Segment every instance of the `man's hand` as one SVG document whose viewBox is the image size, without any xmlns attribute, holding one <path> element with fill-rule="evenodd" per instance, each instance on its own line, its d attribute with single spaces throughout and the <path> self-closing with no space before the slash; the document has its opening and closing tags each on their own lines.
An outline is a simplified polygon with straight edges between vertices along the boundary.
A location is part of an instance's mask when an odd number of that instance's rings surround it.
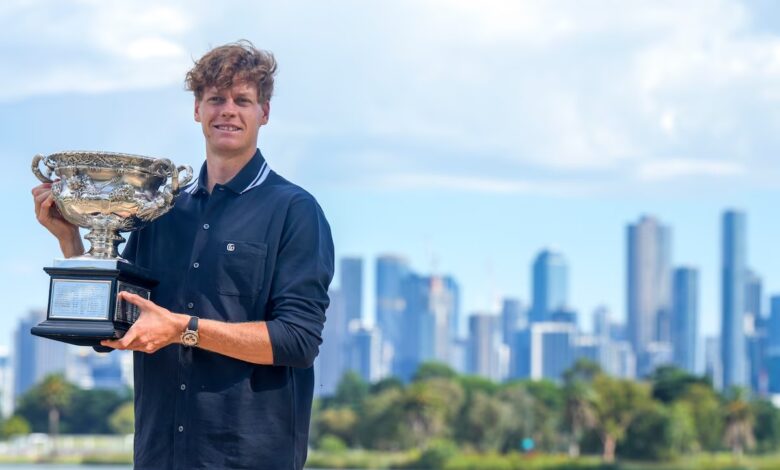
<svg viewBox="0 0 780 470">
<path fill-rule="evenodd" d="M 32 194 L 34 198 L 35 212 L 38 222 L 46 228 L 58 239 L 63 255 L 67 258 L 75 256 L 79 256 L 84 253 L 84 249 L 79 232 L 78 227 L 67 221 L 61 214 L 55 205 L 53 197 L 51 193 L 51 183 L 42 183 L 32 189 Z"/>
<path fill-rule="evenodd" d="M 173 313 L 138 295 L 123 291 L 118 294 L 119 298 L 138 307 L 140 311 L 140 315 L 136 321 L 123 337 L 117 340 L 101 340 L 101 345 L 121 350 L 130 350 L 148 353 L 153 353 L 162 348 L 171 344 L 179 342 L 182 333 L 185 329 L 190 317 L 186 315 Z"/>
</svg>

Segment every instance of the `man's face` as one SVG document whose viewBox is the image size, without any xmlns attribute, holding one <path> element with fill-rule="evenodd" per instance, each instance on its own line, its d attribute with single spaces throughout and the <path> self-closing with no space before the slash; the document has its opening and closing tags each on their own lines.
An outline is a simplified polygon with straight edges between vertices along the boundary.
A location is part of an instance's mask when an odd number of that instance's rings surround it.
<svg viewBox="0 0 780 470">
<path fill-rule="evenodd" d="M 268 117 L 270 108 L 268 103 L 261 104 L 255 87 L 244 82 L 237 82 L 231 88 L 220 90 L 215 87 L 205 89 L 201 100 L 195 99 L 195 121 L 201 123 L 209 152 L 222 156 L 245 155 L 254 152 L 257 147 L 258 133 L 260 127 L 268 122 Z"/>
</svg>

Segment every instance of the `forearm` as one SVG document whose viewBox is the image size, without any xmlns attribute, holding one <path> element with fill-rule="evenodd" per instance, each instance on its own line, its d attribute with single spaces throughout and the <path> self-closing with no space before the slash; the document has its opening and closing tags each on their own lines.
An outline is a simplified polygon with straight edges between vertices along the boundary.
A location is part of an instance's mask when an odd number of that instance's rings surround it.
<svg viewBox="0 0 780 470">
<path fill-rule="evenodd" d="M 200 319 L 198 325 L 199 347 L 220 354 L 255 364 L 270 365 L 274 364 L 273 352 L 269 334 L 265 322 L 230 323 L 212 320 Z"/>
<path fill-rule="evenodd" d="M 64 239 L 60 239 L 59 242 L 60 248 L 65 258 L 70 258 L 80 256 L 84 254 L 85 252 L 84 246 L 80 235 L 77 229 L 74 237 L 65 237 Z"/>
</svg>

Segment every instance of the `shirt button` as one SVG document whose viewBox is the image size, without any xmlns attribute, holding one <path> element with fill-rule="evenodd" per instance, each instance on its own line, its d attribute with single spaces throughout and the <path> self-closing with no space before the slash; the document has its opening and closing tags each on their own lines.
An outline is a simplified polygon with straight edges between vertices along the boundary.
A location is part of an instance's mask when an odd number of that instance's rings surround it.
<svg viewBox="0 0 780 470">
<path fill-rule="evenodd" d="M 180 388 L 182 391 L 186 390 L 186 384 L 182 384 L 181 383 Z"/>
<path fill-rule="evenodd" d="M 210 227 L 211 226 L 207 223 L 203 225 L 203 229 L 206 230 L 208 230 Z"/>
<path fill-rule="evenodd" d="M 198 267 L 199 269 L 199 263 L 197 262 L 196 261 L 193 265 L 193 267 L 197 269 Z"/>
<path fill-rule="evenodd" d="M 223 187 L 219 187 L 218 190 L 220 191 L 224 191 L 224 188 Z"/>
<path fill-rule="evenodd" d="M 184 431 L 184 427 L 180 425 L 178 428 L 179 433 L 180 432 L 183 432 Z"/>
<path fill-rule="evenodd" d="M 187 305 L 188 310 L 189 309 L 193 309 L 194 308 L 194 304 L 193 302 L 189 302 Z"/>
</svg>

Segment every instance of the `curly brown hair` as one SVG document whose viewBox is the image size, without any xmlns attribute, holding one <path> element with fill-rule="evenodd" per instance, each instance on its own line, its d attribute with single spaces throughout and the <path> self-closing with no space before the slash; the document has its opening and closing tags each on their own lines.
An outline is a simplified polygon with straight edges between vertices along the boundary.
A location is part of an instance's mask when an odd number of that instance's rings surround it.
<svg viewBox="0 0 780 470">
<path fill-rule="evenodd" d="M 267 103 L 273 94 L 274 78 L 277 68 L 277 64 L 273 54 L 269 51 L 258 49 L 248 40 L 242 40 L 217 47 L 211 50 L 198 60 L 186 76 L 185 81 L 187 89 L 193 92 L 198 100 L 202 99 L 205 88 L 213 86 L 221 90 L 229 88 L 236 82 L 244 82 L 256 85 L 258 97 L 261 103 Z"/>
</svg>

